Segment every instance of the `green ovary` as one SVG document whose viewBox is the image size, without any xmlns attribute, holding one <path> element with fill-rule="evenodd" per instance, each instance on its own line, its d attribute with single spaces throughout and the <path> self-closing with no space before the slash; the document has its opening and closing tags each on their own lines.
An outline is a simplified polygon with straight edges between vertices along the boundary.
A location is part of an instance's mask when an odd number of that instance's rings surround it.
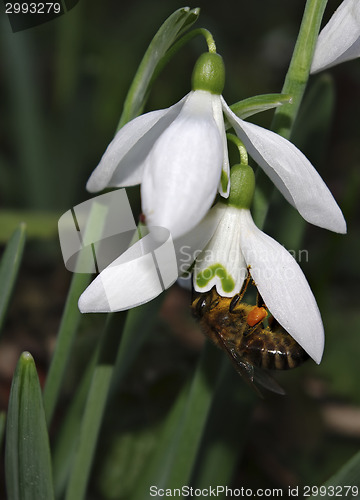
<svg viewBox="0 0 360 500">
<path fill-rule="evenodd" d="M 235 287 L 235 283 L 233 279 L 227 272 L 224 266 L 218 263 L 210 266 L 197 275 L 196 280 L 197 285 L 201 288 L 205 287 L 212 279 L 216 276 L 220 278 L 223 290 L 228 293 L 232 291 Z"/>
</svg>

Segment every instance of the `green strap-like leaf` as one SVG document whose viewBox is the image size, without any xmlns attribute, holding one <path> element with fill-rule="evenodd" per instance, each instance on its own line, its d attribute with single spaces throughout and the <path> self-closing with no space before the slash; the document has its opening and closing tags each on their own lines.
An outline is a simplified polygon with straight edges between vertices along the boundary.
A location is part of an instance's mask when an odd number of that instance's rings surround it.
<svg viewBox="0 0 360 500">
<path fill-rule="evenodd" d="M 196 462 L 196 466 L 192 476 L 191 485 L 195 488 L 207 488 L 211 485 L 225 485 L 231 483 L 235 467 L 242 454 L 247 441 L 250 417 L 253 411 L 254 404 L 258 401 L 258 395 L 246 385 L 234 368 L 227 357 L 223 356 L 219 369 L 219 378 L 213 400 L 211 409 Z"/>
<path fill-rule="evenodd" d="M 53 490 L 50 451 L 47 430 L 40 386 L 34 361 L 30 353 L 24 352 L 21 356 L 17 365 L 11 388 L 7 421 L 6 436 L 5 465 L 6 483 L 8 498 L 12 500 L 50 500 L 54 498 Z"/>
<path fill-rule="evenodd" d="M 54 489 L 56 498 L 62 498 L 71 472 L 75 454 L 77 449 L 78 442 L 77 440 L 80 432 L 84 410 L 96 363 L 98 356 L 98 350 L 96 350 L 89 362 L 75 393 L 72 397 L 70 406 L 67 410 L 60 428 L 57 434 L 52 453 L 53 459 L 53 467 Z"/>
<path fill-rule="evenodd" d="M 254 96 L 240 101 L 230 106 L 231 109 L 239 118 L 244 119 L 255 114 L 287 104 L 291 103 L 291 96 L 287 94 L 275 94 L 266 94 Z"/>
<path fill-rule="evenodd" d="M 156 34 L 150 44 L 141 62 L 125 101 L 122 115 L 118 126 L 118 130 L 126 123 L 142 112 L 152 79 L 154 73 L 158 65 L 168 50 L 178 37 L 196 21 L 199 15 L 199 9 L 190 10 L 190 7 L 185 7 L 177 10 L 165 21 Z"/>
<path fill-rule="evenodd" d="M 79 297 L 88 285 L 92 275 L 79 273 L 74 272 L 72 279 L 60 325 L 58 334 L 56 347 L 47 377 L 43 396 L 45 412 L 48 424 L 50 424 L 59 396 L 62 382 L 66 371 L 76 333 L 82 317 L 77 305 Z M 85 241 L 96 241 L 100 238 L 107 212 L 104 208 L 101 203 L 93 203 L 86 227 L 84 237 Z M 87 253 L 80 253 L 78 263 L 75 265 L 81 267 L 81 262 L 87 262 Z"/>
<path fill-rule="evenodd" d="M 71 472 L 77 447 L 77 439 L 83 426 L 82 419 L 90 386 L 96 364 L 96 359 L 92 359 L 90 363 L 67 412 L 54 447 L 53 458 L 54 484 L 56 496 L 61 497 L 65 488 L 67 479 Z M 125 327 L 121 335 L 121 329 L 118 324 L 116 328 L 119 336 L 122 335 L 121 341 L 113 371 L 110 388 L 105 388 L 109 391 L 109 397 L 115 396 L 118 387 L 127 371 L 152 328 L 159 309 L 164 299 L 164 293 L 150 302 L 128 311 Z M 97 418 L 93 413 L 91 418 Z M 95 357 L 98 358 L 98 352 Z"/>
<path fill-rule="evenodd" d="M 0 267 L 0 331 L 2 327 L 7 308 L 13 288 L 15 283 L 22 257 L 25 241 L 25 224 L 20 224 L 19 228 L 14 232 L 8 243 L 1 260 Z"/>
<path fill-rule="evenodd" d="M 92 377 L 85 407 L 81 427 L 78 438 L 78 446 L 74 460 L 66 494 L 66 500 L 79 500 L 85 498 L 86 490 L 99 434 L 107 400 L 112 376 L 117 353 L 128 311 L 123 311 L 115 315 L 109 315 L 100 348 L 99 357 L 95 368 Z"/>
<path fill-rule="evenodd" d="M 141 500 L 147 497 L 151 485 L 155 485 L 159 488 L 178 488 L 189 483 L 199 449 L 203 432 L 207 419 L 213 396 L 213 392 L 218 374 L 217 366 L 222 353 L 207 342 L 204 348 L 193 378 L 190 384 L 186 385 L 180 393 L 171 411 L 164 424 L 159 442 L 154 455 L 147 466 L 137 490 L 130 500 Z"/>
<path fill-rule="evenodd" d="M 5 432 L 6 418 L 6 414 L 5 412 L 1 412 L 0 415 L 0 448 L 2 448 L 4 439 Z"/>
<path fill-rule="evenodd" d="M 318 489 L 318 495 L 309 497 L 309 500 L 313 499 L 324 498 L 326 499 L 338 496 L 345 498 L 359 498 L 360 494 L 360 451 L 359 451 L 327 481 Z"/>
<path fill-rule="evenodd" d="M 28 239 L 53 239 L 57 238 L 58 230 L 58 220 L 61 214 L 55 212 L 47 211 L 19 210 L 0 210 L 0 243 L 6 243 L 16 229 L 21 223 L 25 223 L 26 229 L 26 234 Z"/>
</svg>

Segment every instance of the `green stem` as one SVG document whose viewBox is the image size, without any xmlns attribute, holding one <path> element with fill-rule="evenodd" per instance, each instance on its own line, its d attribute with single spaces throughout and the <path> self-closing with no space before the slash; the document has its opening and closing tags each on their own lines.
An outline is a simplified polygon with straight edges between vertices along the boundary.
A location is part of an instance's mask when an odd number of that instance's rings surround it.
<svg viewBox="0 0 360 500">
<path fill-rule="evenodd" d="M 285 103 L 280 107 L 276 109 L 271 129 L 289 140 L 293 127 L 303 96 L 309 76 L 315 46 L 327 0 L 307 0 L 303 17 L 294 51 L 282 90 L 283 94 L 291 95 L 292 99 L 291 103 Z M 266 218 L 270 199 L 274 189 L 272 182 L 266 176 L 259 168 L 256 174 L 256 183 L 257 187 L 254 198 L 253 211 L 254 219 L 259 228 L 263 228 Z"/>
<path fill-rule="evenodd" d="M 182 37 L 169 48 L 166 53 L 159 62 L 154 70 L 148 85 L 139 114 L 141 113 L 146 103 L 154 82 L 155 82 L 164 68 L 172 59 L 180 49 L 192 39 L 200 35 L 204 36 L 207 43 L 209 52 L 216 53 L 216 45 L 210 32 L 203 28 L 199 28 L 193 30 Z M 124 112 L 121 117 L 117 127 L 117 131 L 126 123 L 136 117 L 132 115 L 129 115 Z"/>
<path fill-rule="evenodd" d="M 233 142 L 238 149 L 240 158 L 240 163 L 246 165 L 248 165 L 248 156 L 247 151 L 243 143 L 238 137 L 233 134 L 227 132 L 226 136 L 227 140 Z"/>
<path fill-rule="evenodd" d="M 207 43 L 208 47 L 208 51 L 211 53 L 216 53 L 216 45 L 214 39 L 212 35 L 208 30 L 204 28 L 200 28 L 199 31 L 204 37 Z"/>
<path fill-rule="evenodd" d="M 172 45 L 168 50 L 166 54 L 159 63 L 156 68 L 150 83 L 156 80 L 159 74 L 166 65 L 175 55 L 182 47 L 192 39 L 200 35 L 204 37 L 207 43 L 209 52 L 216 53 L 216 47 L 215 42 L 211 34 L 207 29 L 203 28 L 198 28 L 191 31 L 185 35 Z"/>
<path fill-rule="evenodd" d="M 298 112 L 309 76 L 311 64 L 320 27 L 327 0 L 307 0 L 302 22 L 290 65 L 286 76 L 282 90 L 282 94 L 288 94 L 292 96 L 292 102 L 277 108 L 271 128 L 284 137 L 289 138 L 291 135 L 292 128 Z"/>
</svg>

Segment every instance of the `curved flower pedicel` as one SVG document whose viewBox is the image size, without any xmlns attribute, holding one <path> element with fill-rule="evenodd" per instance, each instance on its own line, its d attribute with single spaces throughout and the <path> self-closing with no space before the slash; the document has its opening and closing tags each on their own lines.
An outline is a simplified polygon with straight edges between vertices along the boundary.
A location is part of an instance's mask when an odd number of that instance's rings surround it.
<svg viewBox="0 0 360 500">
<path fill-rule="evenodd" d="M 286 198 L 308 222 L 341 233 L 346 232 L 346 225 L 341 212 L 329 190 L 307 158 L 291 143 L 277 134 L 242 120 L 232 112 L 221 95 L 224 83 L 224 69 L 221 56 L 214 53 L 204 53 L 198 60 L 193 71 L 193 90 L 178 103 L 167 109 L 148 113 L 138 117 L 127 124 L 116 134 L 87 183 L 87 190 L 94 192 L 109 187 L 122 187 L 141 184 L 142 209 L 148 225 L 165 227 L 170 230 L 173 238 L 178 238 L 194 228 L 206 214 L 213 202 L 217 191 L 225 198 L 229 193 L 229 165 L 223 113 L 252 157 L 260 165 Z"/>
<path fill-rule="evenodd" d="M 315 73 L 330 67 L 355 58 L 360 57 L 360 4 L 359 0 L 344 0 L 320 33 L 318 39 L 311 68 L 311 73 Z"/>
<path fill-rule="evenodd" d="M 246 165 L 232 166 L 231 177 L 232 188 L 228 202 L 219 202 L 208 214 L 219 219 L 218 225 L 209 243 L 196 260 L 193 277 L 195 290 L 201 292 L 209 291 L 214 285 L 219 295 L 231 297 L 240 292 L 249 267 L 251 268 L 251 275 L 269 311 L 280 324 L 303 348 L 316 362 L 320 363 L 324 347 L 324 331 L 319 309 L 304 274 L 295 260 L 283 246 L 257 228 L 254 223 L 249 209 L 253 193 L 254 177 L 252 169 Z"/>
</svg>

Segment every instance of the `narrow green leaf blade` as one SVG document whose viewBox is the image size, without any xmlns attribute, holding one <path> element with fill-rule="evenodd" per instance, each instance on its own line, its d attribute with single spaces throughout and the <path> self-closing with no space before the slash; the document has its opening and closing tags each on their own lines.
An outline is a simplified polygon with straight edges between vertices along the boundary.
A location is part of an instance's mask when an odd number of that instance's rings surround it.
<svg viewBox="0 0 360 500">
<path fill-rule="evenodd" d="M 230 106 L 231 109 L 239 118 L 244 119 L 257 113 L 282 106 L 282 105 L 291 103 L 291 96 L 287 94 L 279 94 L 276 93 L 272 94 L 266 94 L 254 96 L 240 101 Z"/>
<path fill-rule="evenodd" d="M 115 315 L 109 315 L 99 351 L 99 357 L 93 373 L 88 394 L 78 438 L 78 447 L 76 452 L 68 485 L 65 500 L 77 500 L 85 498 L 87 485 L 90 475 L 91 468 L 95 453 L 98 438 L 104 414 L 117 353 L 121 337 L 121 333 L 123 330 L 128 311 L 123 311 Z"/>
<path fill-rule="evenodd" d="M 21 224 L 15 232 L 14 232 L 7 245 L 1 260 L 0 267 L 0 281 L 1 285 L 0 298 L 0 330 L 1 330 L 11 295 L 17 276 L 25 244 L 25 224 Z"/>
<path fill-rule="evenodd" d="M 161 294 L 150 302 L 129 310 L 118 353 L 114 368 L 114 372 L 111 389 L 111 394 L 115 394 L 122 381 L 124 376 L 134 361 L 145 340 L 151 331 L 158 316 L 160 308 L 164 300 L 165 294 Z"/>
<path fill-rule="evenodd" d="M 83 424 L 82 419 L 91 382 L 96 364 L 96 359 L 92 359 L 90 363 L 68 410 L 58 435 L 53 454 L 54 487 L 56 496 L 61 497 L 66 485 L 67 479 L 72 468 L 77 447 L 77 439 Z M 116 397 L 116 392 L 124 377 L 150 331 L 164 298 L 164 294 L 162 294 L 152 301 L 136 308 L 129 310 L 127 316 L 123 333 L 121 333 L 121 325 L 115 326 L 121 340 L 114 367 L 109 390 L 109 397 Z"/>
<path fill-rule="evenodd" d="M 86 489 L 94 456 L 97 440 L 105 408 L 110 383 L 112 374 L 112 365 L 101 365 L 96 367 L 91 383 L 79 437 L 78 450 L 75 457 L 66 495 L 66 500 L 76 500 L 85 498 Z"/>
<path fill-rule="evenodd" d="M 59 329 L 55 351 L 48 373 L 43 396 L 45 412 L 48 424 L 50 424 L 59 396 L 68 361 L 71 355 L 71 351 L 78 327 L 80 323 L 82 316 L 78 308 L 78 300 L 81 294 L 88 285 L 91 279 L 91 275 L 74 272 Z M 101 203 L 94 202 L 92 206 L 87 223 L 84 237 L 86 239 L 91 237 L 90 241 L 96 241 L 100 238 L 106 217 L 107 211 Z M 76 264 L 80 269 L 82 260 L 87 258 L 85 253 L 80 253 L 78 262 Z"/>
<path fill-rule="evenodd" d="M 152 81 L 152 78 L 157 66 L 165 55 L 167 51 L 179 36 L 197 20 L 199 13 L 199 9 L 192 9 L 185 7 L 177 10 L 167 18 L 154 37 L 149 46 L 141 62 L 125 101 L 123 111 L 118 128 L 119 129 L 126 123 L 141 113 L 145 103 L 145 99 Z"/>
<path fill-rule="evenodd" d="M 150 485 L 155 485 L 159 488 L 178 488 L 189 483 L 200 445 L 201 439 L 208 415 L 212 400 L 215 381 L 218 371 L 213 369 L 218 365 L 218 356 L 223 354 L 207 342 L 203 351 L 191 383 L 183 388 L 174 404 L 173 408 L 166 420 L 154 456 L 146 468 L 141 483 L 131 500 L 141 500 L 148 496 Z"/>
<path fill-rule="evenodd" d="M 211 409 L 198 456 L 196 462 L 196 466 L 191 481 L 191 485 L 196 488 L 206 488 L 210 485 L 223 485 L 231 483 L 235 468 L 248 440 L 248 431 L 251 417 L 253 413 L 254 404 L 258 401 L 258 396 L 246 385 L 227 358 L 223 356 L 223 359 L 219 368 L 219 377 L 214 396 Z"/>
<path fill-rule="evenodd" d="M 96 350 L 88 364 L 77 389 L 72 398 L 71 403 L 67 410 L 60 428 L 57 433 L 56 440 L 53 447 L 53 467 L 54 489 L 56 498 L 62 498 L 71 472 L 75 454 L 77 449 L 78 439 L 81 427 L 84 410 L 98 355 L 98 350 Z"/>
<path fill-rule="evenodd" d="M 6 423 L 6 414 L 4 411 L 0 413 L 0 448 L 2 448 L 4 439 Z"/>
<path fill-rule="evenodd" d="M 318 495 L 309 497 L 311 499 L 319 499 L 319 493 L 322 498 L 333 498 L 336 493 L 340 496 L 350 498 L 359 498 L 360 482 L 360 450 L 342 467 L 330 479 L 324 483 L 324 485 L 319 487 Z M 321 487 L 324 490 L 321 492 Z"/>
<path fill-rule="evenodd" d="M 30 353 L 24 352 L 21 356 L 17 365 L 11 388 L 7 421 L 5 459 L 5 470 L 8 498 L 14 500 L 50 500 L 54 498 L 53 490 L 50 451 L 47 430 L 40 386 L 34 361 Z"/>
<path fill-rule="evenodd" d="M 6 243 L 19 225 L 24 222 L 26 226 L 27 239 L 53 239 L 57 238 L 58 232 L 58 220 L 61 214 L 59 213 L 49 211 L 23 210 L 0 210 L 0 243 Z"/>
</svg>

